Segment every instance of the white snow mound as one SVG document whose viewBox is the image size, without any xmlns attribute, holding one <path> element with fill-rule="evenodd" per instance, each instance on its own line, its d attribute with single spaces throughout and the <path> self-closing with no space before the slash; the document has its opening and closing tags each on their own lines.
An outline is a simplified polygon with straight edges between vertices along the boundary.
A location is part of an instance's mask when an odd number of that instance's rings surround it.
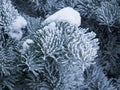
<svg viewBox="0 0 120 90">
<path fill-rule="evenodd" d="M 25 28 L 26 25 L 27 27 L 27 21 L 23 18 L 25 17 L 20 16 L 17 16 L 15 20 L 13 20 L 13 21 L 9 27 L 7 28 L 9 28 L 9 32 L 8 32 L 11 37 L 17 40 L 20 40 L 22 38 L 23 34 L 22 30 L 20 29 Z"/>
<path fill-rule="evenodd" d="M 7 33 L 12 37 L 10 38 L 12 38 L 16 40 L 20 40 L 22 38 L 23 34 L 23 31 L 22 33 L 21 29 L 16 30 L 12 29 Z"/>
<path fill-rule="evenodd" d="M 25 28 L 23 27 L 27 26 L 27 21 L 23 18 L 25 17 L 19 16 L 17 16 L 15 20 L 12 22 L 11 27 L 12 28 L 17 30 L 18 29 Z"/>
<path fill-rule="evenodd" d="M 24 45 L 22 45 L 24 50 L 28 49 L 29 48 L 29 44 L 33 44 L 34 43 L 32 39 L 28 39 L 22 44 Z"/>
<path fill-rule="evenodd" d="M 45 23 L 50 23 L 54 21 L 65 21 L 70 23 L 74 25 L 80 26 L 81 24 L 81 18 L 80 13 L 73 9 L 74 8 L 68 7 L 66 7 L 58 11 L 52 15 L 47 18 L 44 22 Z"/>
</svg>

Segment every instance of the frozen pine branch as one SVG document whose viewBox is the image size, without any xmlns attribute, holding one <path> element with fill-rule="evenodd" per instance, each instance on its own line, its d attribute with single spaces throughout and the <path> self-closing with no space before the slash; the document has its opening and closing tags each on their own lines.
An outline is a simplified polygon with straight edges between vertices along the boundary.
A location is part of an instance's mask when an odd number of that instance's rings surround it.
<svg viewBox="0 0 120 90">
<path fill-rule="evenodd" d="M 0 21 L 3 22 L 4 27 L 3 27 L 7 33 L 8 35 L 9 33 L 9 36 L 16 40 L 20 40 L 21 39 L 23 34 L 21 30 L 23 27 L 24 29 L 27 24 L 27 21 L 23 18 L 13 6 L 11 3 L 11 1 L 2 0 L 1 6 L 0 9 L 1 7 L 0 11 L 1 15 L 0 16 Z"/>
<path fill-rule="evenodd" d="M 120 62 L 120 41 L 119 37 L 120 31 L 120 20 L 119 16 L 120 10 L 119 11 L 120 4 L 119 0 L 8 0 L 0 0 L 0 90 L 116 90 L 116 88 L 119 90 Z M 22 28 L 26 28 L 27 25 L 28 33 Z M 87 26 L 90 29 L 86 29 Z M 80 22 L 82 18 L 82 23 Z"/>
<path fill-rule="evenodd" d="M 83 78 L 82 75 L 85 69 L 92 64 L 96 63 L 94 61 L 97 55 L 97 50 L 99 49 L 98 45 L 98 41 L 99 40 L 95 39 L 95 34 L 94 32 L 88 33 L 87 34 L 87 29 L 82 29 L 76 28 L 74 32 L 71 36 L 72 37 L 73 37 L 68 44 L 68 48 L 69 52 L 73 55 L 71 58 L 69 58 L 70 61 L 64 65 L 63 63 L 62 68 L 62 72 L 63 76 L 62 78 L 63 82 L 63 86 L 62 87 L 66 90 L 70 90 L 70 89 L 74 90 L 78 89 L 83 90 L 81 89 L 80 89 L 83 82 Z"/>
<path fill-rule="evenodd" d="M 96 13 L 98 18 L 98 21 L 101 23 L 99 24 L 106 25 L 109 27 L 111 27 L 115 25 L 115 23 L 119 23 L 120 17 L 120 10 L 118 9 L 120 9 L 118 5 L 113 3 L 107 2 L 101 2 L 101 7 L 97 9 Z"/>
<path fill-rule="evenodd" d="M 19 15 L 17 10 L 13 7 L 10 0 L 9 1 L 5 0 L 1 0 L 1 2 L 0 9 L 1 7 L 0 12 L 0 21 L 4 22 L 4 26 L 9 26 L 16 17 L 18 15 Z"/>
<path fill-rule="evenodd" d="M 93 63 L 94 65 L 94 60 L 97 56 L 97 52 L 99 48 L 98 46 L 99 42 L 98 44 L 98 39 L 95 39 L 96 34 L 93 32 L 88 32 L 87 34 L 87 29 L 83 29 L 82 28 L 78 29 L 74 32 L 72 36 L 73 36 L 73 38 L 69 44 L 68 45 L 69 51 L 71 51 L 71 53 L 75 56 L 73 57 L 77 60 L 80 60 L 82 66 L 83 72 L 84 70 L 87 66 L 89 66 Z"/>
<path fill-rule="evenodd" d="M 60 71 L 62 76 L 61 79 L 61 83 L 62 83 L 60 87 L 61 90 L 65 89 L 70 90 L 68 89 L 72 88 L 72 90 L 75 90 L 82 85 L 83 78 L 82 75 L 85 69 L 92 64 L 94 64 L 94 60 L 97 56 L 97 50 L 99 49 L 98 44 L 98 39 L 95 39 L 95 35 L 96 36 L 94 32 L 87 32 L 87 29 L 78 28 L 76 24 L 76 26 L 67 22 L 62 22 L 56 21 L 44 25 L 38 30 L 34 36 L 33 40 L 34 40 L 36 46 L 34 47 L 38 47 L 37 50 L 43 54 L 43 58 L 45 61 L 47 57 L 51 57 L 52 58 L 60 64 Z M 73 81 L 73 83 L 70 82 Z"/>
</svg>

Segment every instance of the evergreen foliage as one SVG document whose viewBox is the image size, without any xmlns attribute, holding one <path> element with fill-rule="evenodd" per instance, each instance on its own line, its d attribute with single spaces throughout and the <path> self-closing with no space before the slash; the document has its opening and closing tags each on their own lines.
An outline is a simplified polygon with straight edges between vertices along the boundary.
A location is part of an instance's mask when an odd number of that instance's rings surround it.
<svg viewBox="0 0 120 90">
<path fill-rule="evenodd" d="M 40 17 L 40 16 L 44 18 L 46 18 L 44 17 L 48 14 L 53 14 L 51 13 L 53 9 L 54 12 L 56 9 L 54 5 L 56 5 L 57 1 L 58 0 L 19 0 L 21 1 L 15 0 L 11 0 L 13 5 L 17 8 L 19 12 L 24 13 L 27 15 L 31 16 L 32 17 Z"/>
<path fill-rule="evenodd" d="M 0 90 L 120 90 L 120 0 L 0 0 Z M 69 22 L 66 22 L 58 20 L 47 23 L 44 23 L 44 19 L 51 15 L 55 12 L 67 6 L 71 7 L 79 12 L 82 18 L 82 22 L 80 27 L 74 25 Z M 16 30 L 20 30 L 23 36 L 18 40 L 17 40 L 9 35 L 10 28 L 9 27 L 14 20 L 18 16 L 24 17 L 27 22 L 26 32 L 22 27 Z M 33 41 L 26 42 L 28 39 Z"/>
<path fill-rule="evenodd" d="M 113 87 L 111 83 L 110 84 L 110 80 L 109 82 L 106 76 L 105 76 L 101 68 L 94 65 L 91 66 L 85 70 L 83 77 L 84 75 L 84 83 L 82 89 L 83 90 L 118 90 L 114 88 L 116 87 Z"/>
<path fill-rule="evenodd" d="M 68 23 L 58 22 L 57 23 L 53 22 L 44 27 L 44 29 L 38 30 L 38 34 L 39 38 L 35 39 L 38 41 L 36 42 L 40 42 L 37 40 L 40 40 L 42 44 L 39 44 L 39 47 L 43 48 L 40 50 L 44 51 L 44 55 L 45 54 L 52 57 L 53 58 L 58 62 L 61 63 L 60 66 L 62 75 L 61 79 L 64 81 L 61 81 L 61 90 L 65 89 L 69 90 L 70 88 L 73 90 L 79 89 L 78 88 L 82 82 L 82 76 L 81 76 L 85 68 L 91 64 L 92 64 L 97 52 L 96 52 L 98 48 L 97 44 L 97 39 L 93 39 L 95 36 L 95 33 L 91 32 L 92 33 L 87 33 L 87 29 L 78 28 L 73 26 Z M 91 44 L 94 43 L 93 47 L 92 45 L 91 47 L 89 44 L 93 45 Z M 80 80 L 75 80 L 75 76 L 78 79 Z M 89 46 L 89 50 L 87 51 L 86 51 L 88 48 Z M 89 55 L 87 56 L 88 53 L 89 53 L 91 54 Z M 93 53 L 92 53 L 89 52 L 93 51 Z M 90 57 L 90 56 L 91 56 L 91 60 Z M 88 57 L 89 57 L 89 59 L 87 58 Z M 72 83 L 70 82 L 73 81 Z M 41 41 L 40 39 L 41 37 Z M 92 38 L 93 40 L 92 42 Z M 85 56 L 86 58 L 84 58 Z M 78 51 L 79 50 L 81 51 Z"/>
<path fill-rule="evenodd" d="M 5 33 L 4 28 L 2 28 L 0 34 L 0 88 L 1 90 L 7 88 L 11 89 L 12 90 L 12 89 L 14 86 L 16 79 L 17 81 L 16 75 L 15 75 L 17 71 L 16 69 L 17 65 L 16 54 L 15 50 L 16 48 L 15 44 L 16 46 L 16 42 L 13 40 Z"/>
<path fill-rule="evenodd" d="M 4 22 L 3 23 L 3 25 L 7 26 L 11 24 L 11 22 L 15 19 L 18 14 L 18 11 L 11 5 L 11 1 L 9 0 L 10 1 L 5 0 L 1 0 L 0 3 L 0 21 Z"/>
</svg>

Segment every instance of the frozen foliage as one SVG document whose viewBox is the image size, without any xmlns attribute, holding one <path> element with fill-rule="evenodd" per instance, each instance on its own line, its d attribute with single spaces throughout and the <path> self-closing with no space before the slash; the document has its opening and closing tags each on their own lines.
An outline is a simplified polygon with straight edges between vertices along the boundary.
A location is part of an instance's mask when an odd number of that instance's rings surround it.
<svg viewBox="0 0 120 90">
<path fill-rule="evenodd" d="M 41 34 L 42 40 L 41 40 L 43 45 L 44 51 L 48 54 L 53 54 L 57 53 L 54 51 L 58 51 L 61 47 L 61 49 L 65 49 L 65 46 L 67 46 L 67 48 L 72 55 L 74 57 L 68 57 L 69 59 L 70 60 L 66 63 L 65 64 L 66 60 L 61 60 L 64 62 L 63 65 L 59 65 L 61 66 L 62 79 L 62 83 L 60 89 L 63 90 L 75 90 L 80 89 L 80 87 L 82 84 L 83 79 L 82 75 L 85 69 L 92 64 L 94 64 L 94 60 L 97 56 L 97 50 L 99 49 L 98 44 L 98 39 L 94 39 L 96 35 L 94 32 L 87 33 L 87 29 L 78 28 L 73 26 L 72 25 L 74 24 L 68 21 L 67 22 L 71 24 L 62 23 L 54 22 L 60 20 L 56 18 L 57 19 L 53 22 L 44 27 L 43 30 L 44 31 L 40 30 L 39 31 Z M 49 17 L 45 21 L 47 22 L 48 19 L 49 22 Z M 45 36 L 44 34 L 45 32 Z M 64 56 L 60 56 L 62 57 Z M 61 58 L 63 59 L 65 58 Z M 60 38 L 57 38 L 58 37 Z"/>
<path fill-rule="evenodd" d="M 80 12 L 75 11 L 72 7 L 66 7 L 58 11 L 54 14 L 48 17 L 44 22 L 51 23 L 49 22 L 58 21 L 63 21 L 68 22 L 74 25 L 80 26 L 81 24 L 81 17 L 79 13 Z"/>
<path fill-rule="evenodd" d="M 87 33 L 87 29 L 83 29 L 81 28 L 77 30 L 73 33 L 73 35 L 74 39 L 72 40 L 71 41 L 68 45 L 69 49 L 74 56 L 74 57 L 76 60 L 80 60 L 82 66 L 83 72 L 84 70 L 84 69 L 92 64 L 94 64 L 93 60 L 94 62 L 94 60 L 97 56 L 97 50 L 99 49 L 98 44 L 98 39 L 95 39 L 96 34 L 93 32 L 91 32 Z"/>
<path fill-rule="evenodd" d="M 21 16 L 20 16 L 18 12 L 12 5 L 10 0 L 9 1 L 5 0 L 3 0 L 1 1 L 2 5 L 0 7 L 1 8 L 0 11 L 1 15 L 0 16 L 0 22 L 1 20 L 4 24 L 4 29 L 5 27 L 7 32 L 8 30 L 9 35 L 13 38 L 17 40 L 20 40 L 23 34 L 21 30 L 23 28 L 27 25 L 27 21 Z"/>
<path fill-rule="evenodd" d="M 46 90 L 54 90 L 59 85 L 60 77 L 58 66 L 57 62 L 56 62 L 52 56 L 53 53 L 52 53 L 54 48 L 50 48 L 51 46 L 51 43 L 53 46 L 52 47 L 55 47 L 56 45 L 54 46 L 54 42 L 53 45 L 49 40 L 49 39 L 46 34 L 47 33 L 43 33 L 46 31 L 38 31 L 38 33 L 36 33 L 33 37 L 32 35 L 32 40 L 34 41 L 28 40 L 26 41 L 29 42 L 35 42 L 32 44 L 30 44 L 30 48 L 26 50 L 26 51 L 23 55 L 23 63 L 28 66 L 27 70 L 33 73 L 33 77 L 29 77 L 28 80 L 28 81 L 27 85 L 31 88 L 30 90 L 38 89 L 42 90 L 44 88 Z M 45 29 L 44 29 L 44 30 L 48 31 Z M 49 41 L 50 43 L 50 44 L 48 43 Z M 49 34 L 51 35 L 50 32 Z"/>
<path fill-rule="evenodd" d="M 27 26 L 27 21 L 23 18 L 25 17 L 23 17 L 19 15 L 20 16 L 18 16 L 12 21 L 11 25 L 9 25 L 8 29 L 9 27 L 9 31 L 8 31 L 10 36 L 15 39 L 18 40 L 20 40 L 22 37 L 23 33 L 21 29 L 26 27 L 24 26 Z"/>
<path fill-rule="evenodd" d="M 9 26 L 16 17 L 17 16 L 19 15 L 17 10 L 13 7 L 10 0 L 9 1 L 7 0 L 1 0 L 0 11 L 0 21 L 3 21 L 4 22 L 4 26 Z"/>
<path fill-rule="evenodd" d="M 11 90 L 12 90 L 13 87 L 15 82 L 16 81 L 12 75 L 14 73 L 15 73 L 16 64 L 14 63 L 17 63 L 15 58 L 16 56 L 14 51 L 15 49 L 15 43 L 9 38 L 8 37 L 8 36 L 5 31 L 3 27 L 1 30 L 0 28 L 0 89 L 3 90 L 4 90 L 5 87 L 7 87 Z"/>
<path fill-rule="evenodd" d="M 111 27 L 112 26 L 117 22 L 115 21 L 119 21 L 120 19 L 119 15 L 120 17 L 120 8 L 116 5 L 118 4 L 113 4 L 109 2 L 101 2 L 101 7 L 98 8 L 96 12 L 98 19 L 98 20 L 100 23 L 101 24 L 106 25 Z"/>
<path fill-rule="evenodd" d="M 38 42 L 39 41 L 41 42 L 39 45 L 44 54 L 50 56 L 56 60 L 56 61 L 60 63 L 61 80 L 61 84 L 60 89 L 63 90 L 75 90 L 79 89 L 82 84 L 83 80 L 83 79 L 82 75 L 85 69 L 92 64 L 94 64 L 94 60 L 97 56 L 97 50 L 99 49 L 98 44 L 98 39 L 95 39 L 96 34 L 93 32 L 87 32 L 87 29 L 79 28 L 78 29 L 77 25 L 74 25 L 68 22 L 61 22 L 55 21 L 57 22 L 52 22 L 48 24 L 44 24 L 46 25 L 42 28 L 38 30 L 38 34 L 34 36 L 39 38 Z"/>
<path fill-rule="evenodd" d="M 62 30 L 59 30 L 58 27 L 57 27 L 55 22 L 53 22 L 49 24 L 44 26 L 44 28 L 38 30 L 39 32 L 39 34 L 37 35 L 41 36 L 40 40 L 42 44 L 42 48 L 44 52 L 44 54 L 52 55 L 53 54 L 63 48 L 62 44 L 63 46 L 63 42 L 64 38 L 62 41 Z"/>
<path fill-rule="evenodd" d="M 85 69 L 92 64 L 94 64 L 94 59 L 96 58 L 97 54 L 97 50 L 99 49 L 98 44 L 98 39 L 93 39 L 95 38 L 95 34 L 96 33 L 92 32 L 87 33 L 87 29 L 77 28 L 73 34 L 73 38 L 68 44 L 68 49 L 72 54 L 73 56 L 69 63 L 67 64 L 62 68 L 63 72 L 63 87 L 65 88 L 61 90 L 76 90 L 80 89 L 80 86 L 81 88 L 83 78 L 82 75 Z"/>
<path fill-rule="evenodd" d="M 118 90 L 120 89 L 120 79 L 119 81 L 120 75 L 120 9 L 119 11 L 120 5 L 120 0 L 4 0 L 0 0 L 0 90 L 60 90 L 116 90 L 111 84 L 115 85 Z M 64 7 L 71 7 L 80 12 L 82 17 L 82 21 L 81 28 L 78 28 L 78 25 L 73 25 L 70 21 L 75 19 L 66 20 L 62 20 L 56 19 L 51 22 L 51 21 L 42 26 L 40 25 L 47 15 L 51 15 L 62 8 L 65 9 Z M 20 41 L 16 41 L 12 39 L 8 36 L 8 32 L 6 30 L 11 31 L 8 27 L 16 18 L 19 14 L 18 15 L 17 9 L 21 15 L 26 14 L 33 17 L 41 17 L 39 18 L 32 18 L 26 16 L 28 31 L 34 31 L 38 30 L 38 32 L 32 33 L 34 32 L 29 32 L 25 34 L 21 31 L 21 26 L 24 27 L 24 24 L 19 27 L 19 23 L 12 25 L 20 28 L 13 32 L 21 33 L 20 37 L 24 37 Z M 101 67 L 94 67 L 90 64 L 95 65 L 94 59 L 97 57 L 96 53 L 98 49 L 98 41 L 95 36 L 95 35 L 99 38 L 100 44 L 100 49 L 98 53 L 99 57 L 95 61 L 97 62 L 97 66 Z M 14 39 L 19 40 L 19 37 L 16 39 L 17 34 L 10 33 L 14 36 Z M 21 48 L 26 48 L 25 52 L 21 54 Z M 64 15 L 62 14 L 57 18 L 67 19 L 60 16 Z M 65 11 L 65 17 L 69 16 Z M 89 27 L 89 30 L 83 28 L 84 27 Z M 15 8 L 12 6 L 10 1 L 11 1 Z M 84 76 L 82 75 L 84 71 Z M 112 82 L 110 81 L 112 78 Z M 110 30 L 111 32 L 107 31 Z"/>
<path fill-rule="evenodd" d="M 3 49 L 0 50 L 0 68 L 1 72 L 0 70 L 1 75 L 4 74 L 6 76 L 11 74 L 11 72 L 14 68 L 15 67 L 10 67 L 10 65 L 13 66 L 14 64 L 14 60 L 13 60 L 15 57 L 13 50 L 12 52 L 13 48 L 7 48 L 7 50 L 3 48 Z"/>
<path fill-rule="evenodd" d="M 81 87 L 84 79 L 82 75 L 83 73 L 83 71 L 81 69 L 81 65 L 80 61 L 76 60 L 75 62 L 74 60 L 70 62 L 69 62 L 66 64 L 61 64 L 61 72 L 62 76 L 60 77 L 62 78 L 61 81 L 62 79 L 61 83 L 60 90 L 81 90 Z M 74 63 L 72 62 L 74 61 Z"/>
</svg>

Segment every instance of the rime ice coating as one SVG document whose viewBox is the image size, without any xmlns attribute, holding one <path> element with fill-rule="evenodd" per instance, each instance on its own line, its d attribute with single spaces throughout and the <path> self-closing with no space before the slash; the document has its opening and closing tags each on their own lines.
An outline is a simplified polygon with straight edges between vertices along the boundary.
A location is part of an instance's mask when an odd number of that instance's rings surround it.
<svg viewBox="0 0 120 90">
<path fill-rule="evenodd" d="M 99 48 L 98 44 L 99 44 L 98 40 L 96 37 L 95 39 L 96 35 L 94 32 L 88 32 L 87 33 L 88 29 L 78 28 L 81 24 L 81 18 L 79 13 L 70 7 L 67 7 L 60 10 L 46 19 L 44 22 L 49 24 L 48 25 L 44 27 L 45 31 L 47 34 L 46 36 L 45 34 L 44 41 L 45 39 L 47 43 L 43 43 L 45 48 L 49 46 L 48 45 L 54 46 L 55 47 L 56 43 L 55 45 L 51 44 L 50 44 L 52 40 L 54 40 L 54 36 L 56 36 L 60 37 L 55 39 L 56 40 L 62 37 L 62 40 L 64 40 L 62 36 L 62 31 L 60 30 L 67 30 L 70 32 L 74 31 L 74 33 L 71 33 L 72 40 L 71 38 L 69 42 L 66 46 L 71 53 L 73 56 L 73 57 L 68 64 L 62 64 L 60 65 L 61 69 L 62 77 L 62 84 L 60 88 L 62 88 L 59 90 L 78 90 L 82 84 L 84 79 L 82 75 L 85 69 L 92 64 L 96 63 L 94 61 L 94 60 L 97 56 L 97 52 Z M 60 29 L 59 31 L 59 29 L 56 24 L 57 24 L 57 21 L 64 22 L 70 23 L 69 24 L 69 25 L 64 27 L 66 27 L 65 29 L 61 29 L 65 26 L 61 26 Z M 51 48 L 47 48 L 46 50 L 47 52 L 51 52 Z M 72 28 L 67 29 L 69 28 L 67 27 L 71 27 L 74 26 L 77 28 L 72 29 Z M 62 41 L 59 42 L 61 42 L 57 47 L 60 45 L 62 45 Z M 69 38 L 68 36 L 67 41 Z M 42 33 L 42 30 L 41 31 Z"/>
</svg>

